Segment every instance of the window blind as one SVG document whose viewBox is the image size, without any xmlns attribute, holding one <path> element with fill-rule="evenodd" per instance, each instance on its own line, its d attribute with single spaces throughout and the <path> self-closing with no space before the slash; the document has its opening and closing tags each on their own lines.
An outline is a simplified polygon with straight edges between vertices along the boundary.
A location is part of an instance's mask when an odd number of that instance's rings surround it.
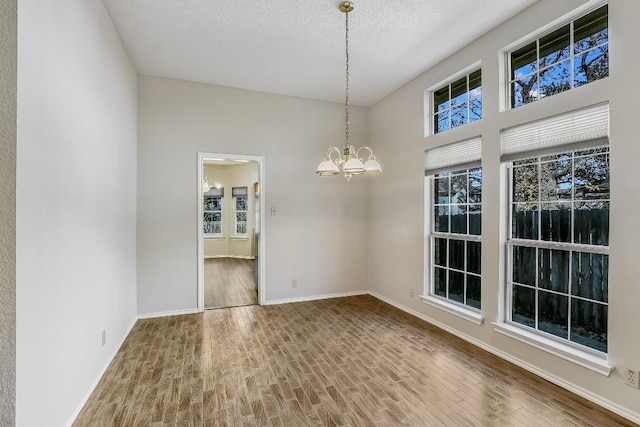
<svg viewBox="0 0 640 427">
<path fill-rule="evenodd" d="M 232 187 L 232 195 L 233 197 L 246 196 L 248 195 L 248 187 L 244 186 L 246 187 Z"/>
<path fill-rule="evenodd" d="M 482 153 L 482 139 L 478 137 L 473 138 L 453 143 L 427 150 L 425 153 L 425 175 L 431 175 L 448 170 L 455 166 L 456 168 L 463 169 L 480 166 L 480 162 Z"/>
<path fill-rule="evenodd" d="M 218 188 L 212 187 L 209 191 L 204 193 L 205 196 L 220 197 L 224 197 L 224 188 Z"/>
<path fill-rule="evenodd" d="M 609 130 L 609 103 L 596 105 L 505 129 L 501 131 L 501 161 L 507 161 L 523 157 L 520 153 L 524 153 L 531 157 L 558 151 L 557 147 L 567 148 L 571 150 L 608 144 Z"/>
</svg>

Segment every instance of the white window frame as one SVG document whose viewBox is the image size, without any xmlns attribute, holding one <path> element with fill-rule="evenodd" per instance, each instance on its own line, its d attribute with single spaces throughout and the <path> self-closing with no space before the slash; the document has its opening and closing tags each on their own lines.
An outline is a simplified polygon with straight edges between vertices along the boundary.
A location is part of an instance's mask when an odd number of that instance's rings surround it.
<svg viewBox="0 0 640 427">
<path fill-rule="evenodd" d="M 581 108 L 501 130 L 500 140 L 501 164 L 505 184 L 503 188 L 505 205 L 502 215 L 510 215 L 504 223 L 506 235 L 510 235 L 511 209 L 509 190 L 510 186 L 507 163 L 513 160 L 530 158 L 542 155 L 587 149 L 609 144 L 609 103 L 602 103 Z M 500 283 L 502 300 L 498 319 L 493 324 L 495 331 L 536 348 L 606 376 L 609 376 L 614 367 L 608 363 L 606 355 L 598 354 L 568 345 L 566 340 L 561 341 L 533 332 L 530 328 L 518 327 L 506 322 L 506 312 L 510 312 L 511 307 L 507 305 L 511 294 L 507 294 L 507 278 Z M 509 258 L 505 255 L 504 262 L 512 262 Z M 510 277 L 511 271 L 507 272 L 505 267 L 505 271 Z M 504 243 L 507 251 L 506 237 Z"/>
<path fill-rule="evenodd" d="M 477 242 L 481 244 L 481 236 L 477 236 L 437 233 L 433 233 L 427 237 L 428 255 L 428 261 L 426 264 L 427 287 L 427 292 L 421 297 L 424 302 L 456 315 L 481 326 L 484 320 L 481 309 L 470 306 L 436 294 L 434 290 L 435 283 L 434 278 L 434 270 L 435 270 L 433 245 L 436 238 L 469 242 Z M 449 266 L 445 269 L 460 272 L 466 275 L 469 274 L 479 277 L 482 281 L 482 275 L 461 270 L 454 269 Z M 466 276 L 465 278 L 465 291 L 466 289 Z M 466 251 L 465 253 L 465 265 L 466 263 Z"/>
<path fill-rule="evenodd" d="M 224 208 L 224 196 L 207 196 L 205 193 L 203 196 L 203 201 L 204 203 L 204 198 L 208 197 L 212 197 L 218 199 L 219 199 L 220 211 L 215 211 L 203 210 L 203 223 L 204 221 L 204 215 L 209 213 L 213 214 L 218 213 L 220 214 L 220 219 L 219 223 L 220 227 L 220 233 L 203 233 L 205 238 L 220 238 L 224 236 L 223 214 Z"/>
<path fill-rule="evenodd" d="M 248 236 L 248 199 L 248 194 L 243 196 L 233 196 L 234 223 L 234 237 L 244 237 Z M 242 222 L 238 220 L 238 215 L 243 213 L 245 214 L 245 233 L 238 233 L 238 228 Z M 238 199 L 244 198 L 245 202 L 245 206 L 247 209 L 243 210 L 238 210 L 237 205 Z"/>
<path fill-rule="evenodd" d="M 454 82 L 462 77 L 467 76 L 468 81 L 468 75 L 480 69 L 482 78 L 481 62 L 479 61 L 472 64 L 452 75 L 451 75 L 426 89 L 424 92 L 424 109 L 423 113 L 424 119 L 424 135 L 425 137 L 436 134 L 436 127 L 434 123 L 435 113 L 434 95 L 436 91 Z M 452 129 L 450 126 L 450 128 L 445 131 L 440 132 L 437 134 L 443 134 Z M 473 123 L 481 120 L 482 113 L 480 119 L 474 121 Z M 453 128 L 454 129 L 465 126 L 464 125 Z M 480 94 L 480 99 L 482 99 L 482 91 Z M 466 125 L 470 124 L 468 121 Z"/>
<path fill-rule="evenodd" d="M 473 95 L 469 89 L 470 75 L 476 72 L 480 71 L 480 79 L 482 79 L 482 71 L 480 67 L 477 67 L 469 71 L 468 71 L 461 75 L 457 75 L 447 80 L 447 83 L 441 84 L 431 91 L 431 103 L 432 107 L 430 113 L 432 134 L 443 133 L 462 126 L 481 120 L 482 116 L 482 84 L 481 84 L 477 94 Z M 466 91 L 464 92 L 467 96 L 466 102 L 466 121 L 456 127 L 452 127 L 452 111 L 453 109 L 451 103 L 452 84 L 463 77 L 466 77 Z M 438 90 L 445 89 L 443 88 L 448 87 L 449 95 L 449 106 L 442 111 L 448 111 L 448 128 L 438 133 L 435 118 L 441 114 L 441 112 L 436 111 L 435 94 Z M 480 117 L 473 121 L 469 121 L 471 109 L 470 105 L 472 100 L 480 100 Z"/>
<path fill-rule="evenodd" d="M 443 238 L 459 240 L 481 242 L 481 235 L 435 232 L 434 229 L 433 176 L 439 172 L 465 170 L 481 167 L 480 163 L 481 153 L 481 137 L 476 137 L 470 139 L 439 147 L 427 151 L 425 161 L 426 174 L 424 182 L 425 200 L 425 229 L 424 290 L 421 299 L 424 303 L 440 309 L 469 321 L 478 325 L 483 325 L 484 319 L 481 310 L 454 301 L 435 294 L 433 277 L 434 267 L 434 253 L 432 246 L 435 238 Z M 467 233 L 469 230 L 469 223 L 467 223 Z M 466 265 L 466 250 L 465 252 L 465 267 Z"/>
<path fill-rule="evenodd" d="M 609 246 L 591 245 L 570 242 L 540 241 L 541 226 L 538 222 L 538 240 L 512 238 L 513 186 L 511 162 L 503 163 L 506 184 L 507 210 L 506 268 L 507 267 L 504 292 L 505 296 L 504 319 L 493 323 L 495 331 L 579 365 L 606 376 L 609 376 L 614 367 L 608 363 L 608 354 L 552 334 L 522 324 L 512 320 L 513 275 L 513 246 L 522 246 L 540 249 L 552 249 L 569 251 L 570 257 L 572 252 L 585 252 L 609 255 Z M 560 147 L 556 153 L 562 153 L 578 151 L 574 148 Z M 568 309 L 568 338 L 570 333 L 570 322 L 571 309 L 569 304 Z M 536 291 L 539 278 L 538 264 L 536 261 Z M 571 204 L 575 203 L 575 188 L 572 188 Z M 570 305 L 571 298 L 577 298 L 571 295 L 571 288 L 566 293 Z M 535 154 L 530 156 L 523 154 L 522 159 L 540 157 Z M 536 323 L 538 318 L 538 301 L 536 297 L 536 310 L 535 317 Z M 572 216 L 571 234 L 574 232 Z M 538 196 L 537 204 L 541 203 Z M 571 258 L 569 266 L 571 269 Z"/>
<path fill-rule="evenodd" d="M 513 246 L 535 248 L 537 254 L 539 249 L 568 251 L 570 257 L 573 252 L 589 253 L 609 256 L 609 246 L 584 244 L 572 242 L 565 242 L 547 241 L 541 239 L 542 229 L 541 223 L 542 213 L 540 195 L 541 187 L 540 178 L 541 156 L 535 156 L 538 173 L 538 199 L 530 204 L 538 204 L 538 235 L 537 239 L 524 239 L 512 238 L 513 226 L 513 202 L 512 198 L 514 183 L 512 177 L 512 164 L 507 165 L 508 177 L 508 185 L 510 197 L 509 202 L 509 232 L 507 236 L 508 273 L 507 278 L 507 308 L 511 308 L 513 284 L 512 276 Z M 599 357 L 606 358 L 606 353 L 577 343 L 570 340 L 571 328 L 568 327 L 566 339 L 547 333 L 536 328 L 531 328 L 536 332 L 548 337 Z M 571 299 L 585 299 L 571 294 L 570 279 L 566 292 L 548 291 L 554 293 L 563 295 L 568 298 L 567 317 L 569 326 L 571 323 Z M 512 320 L 512 310 L 506 310 L 506 322 L 511 323 L 515 326 L 528 328 Z M 581 201 L 575 199 L 575 186 L 572 185 L 571 199 L 565 201 L 572 204 L 571 211 L 575 211 L 573 206 Z M 536 282 L 535 286 L 521 285 L 539 291 L 538 281 L 539 277 L 538 263 L 536 257 Z M 537 298 L 536 303 L 534 319 L 537 325 L 539 315 Z M 572 241 L 574 230 L 574 217 L 572 214 L 571 229 Z M 573 171 L 576 158 L 572 154 L 572 171 Z M 569 277 L 571 277 L 571 258 L 569 258 Z M 608 307 L 608 303 L 599 301 L 594 302 Z M 575 153 L 575 149 L 570 151 L 562 151 L 562 153 Z M 610 203 L 610 199 L 597 199 Z"/>
<path fill-rule="evenodd" d="M 544 70 L 551 68 L 565 61 L 569 60 L 570 82 L 570 88 L 564 92 L 575 89 L 574 82 L 574 58 L 577 56 L 574 50 L 574 25 L 575 21 L 602 7 L 608 5 L 608 1 L 599 0 L 595 0 L 544 27 L 532 34 L 503 49 L 504 57 L 504 66 L 506 87 L 505 93 L 505 105 L 507 109 L 515 109 L 538 101 L 548 96 L 539 97 L 535 100 L 527 104 L 513 106 L 511 102 L 512 96 L 512 83 L 520 79 L 512 79 L 511 58 L 511 54 L 521 48 L 533 42 L 536 42 L 536 59 L 539 60 L 540 54 L 540 39 L 553 32 L 567 25 L 570 26 L 569 31 L 570 39 L 569 44 L 570 52 L 569 57 L 544 68 Z M 528 76 L 535 74 L 539 91 L 540 75 L 540 69 L 536 66 L 536 71 L 527 75 Z M 589 49 L 592 50 L 600 47 L 605 44 L 609 45 L 610 41 L 608 37 L 607 42 Z M 587 51 L 583 51 L 578 54 L 580 55 Z"/>
</svg>

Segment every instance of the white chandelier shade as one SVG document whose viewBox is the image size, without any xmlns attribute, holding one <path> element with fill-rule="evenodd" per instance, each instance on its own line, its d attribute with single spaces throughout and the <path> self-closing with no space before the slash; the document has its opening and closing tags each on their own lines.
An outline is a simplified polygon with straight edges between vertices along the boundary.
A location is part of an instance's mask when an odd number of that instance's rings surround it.
<svg viewBox="0 0 640 427">
<path fill-rule="evenodd" d="M 364 146 L 356 150 L 353 146 L 349 145 L 342 154 L 337 147 L 330 147 L 325 157 L 318 167 L 316 173 L 321 176 L 331 176 L 342 173 L 349 181 L 352 176 L 366 173 L 377 172 L 382 172 L 382 168 L 373 154 L 372 150 L 368 147 Z M 359 155 L 360 150 L 367 150 L 370 154 L 365 162 Z"/>
</svg>

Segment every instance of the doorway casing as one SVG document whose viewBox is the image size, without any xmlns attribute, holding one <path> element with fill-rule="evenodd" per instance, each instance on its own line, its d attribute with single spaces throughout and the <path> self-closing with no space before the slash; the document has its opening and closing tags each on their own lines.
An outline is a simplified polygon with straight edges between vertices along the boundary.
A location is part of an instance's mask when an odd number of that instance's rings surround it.
<svg viewBox="0 0 640 427">
<path fill-rule="evenodd" d="M 205 162 L 210 161 L 217 161 L 221 160 L 245 162 L 249 161 L 258 163 L 258 178 L 260 189 L 260 197 L 258 198 L 259 210 L 260 236 L 257 249 L 258 253 L 258 262 L 256 267 L 258 270 L 258 303 L 263 306 L 265 302 L 265 234 L 266 229 L 265 218 L 265 178 L 264 167 L 265 160 L 264 156 L 255 156 L 231 154 L 213 153 L 198 152 L 197 161 L 197 204 L 198 208 L 197 247 L 197 304 L 199 313 L 204 311 L 204 243 L 203 220 L 203 204 L 202 200 L 204 175 L 203 173 Z"/>
</svg>

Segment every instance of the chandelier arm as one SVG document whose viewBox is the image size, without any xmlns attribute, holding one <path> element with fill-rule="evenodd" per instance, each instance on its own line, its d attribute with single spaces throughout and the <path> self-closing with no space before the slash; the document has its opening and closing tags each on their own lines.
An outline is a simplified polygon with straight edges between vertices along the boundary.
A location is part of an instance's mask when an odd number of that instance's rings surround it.
<svg viewBox="0 0 640 427">
<path fill-rule="evenodd" d="M 367 146 L 364 146 L 357 149 L 356 155 L 359 159 L 359 152 L 364 149 L 368 150 L 371 156 L 373 156 L 373 152 L 372 149 Z"/>
<path fill-rule="evenodd" d="M 334 146 L 329 148 L 326 155 L 327 158 L 331 159 L 331 155 L 332 153 L 336 153 L 339 161 L 342 155 L 341 150 Z"/>
</svg>

